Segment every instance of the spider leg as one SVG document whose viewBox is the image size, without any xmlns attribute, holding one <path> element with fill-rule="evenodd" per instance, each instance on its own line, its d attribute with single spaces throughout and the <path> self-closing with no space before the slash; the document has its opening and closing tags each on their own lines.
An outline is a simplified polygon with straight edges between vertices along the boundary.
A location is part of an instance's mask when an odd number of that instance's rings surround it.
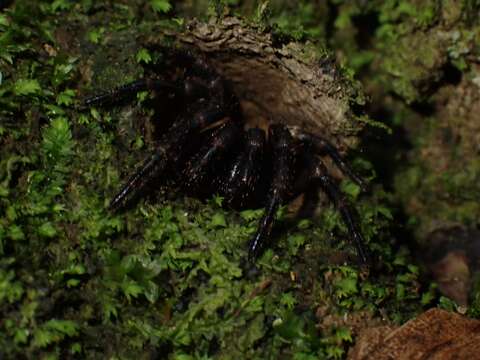
<svg viewBox="0 0 480 360">
<path fill-rule="evenodd" d="M 248 257 L 250 261 L 254 261 L 260 254 L 264 248 L 271 235 L 276 213 L 280 205 L 290 196 L 293 179 L 293 171 L 295 159 L 295 155 L 292 150 L 294 147 L 294 140 L 288 129 L 284 125 L 275 124 L 270 127 L 269 132 L 269 137 L 272 147 L 272 163 L 273 167 L 272 172 L 272 182 L 267 195 L 265 213 L 260 221 L 256 232 L 249 245 L 249 253 Z"/>
<path fill-rule="evenodd" d="M 318 156 L 310 160 L 309 176 L 299 178 L 295 186 L 295 187 L 299 192 L 303 192 L 306 186 L 311 184 L 316 185 L 320 185 L 323 190 L 334 204 L 340 213 L 343 221 L 347 228 L 350 236 L 357 250 L 358 255 L 363 264 L 370 264 L 370 255 L 365 246 L 365 241 L 355 220 L 354 221 L 353 211 L 337 185 L 329 174 L 325 165 Z"/>
<path fill-rule="evenodd" d="M 234 207 L 243 208 L 248 202 L 252 200 L 256 188 L 260 178 L 260 165 L 263 162 L 266 139 L 265 133 L 262 129 L 256 128 L 251 128 L 246 131 L 243 151 L 235 158 L 227 170 L 227 175 L 221 180 L 220 187 L 220 192 L 224 197 L 224 204 Z"/>
<path fill-rule="evenodd" d="M 312 146 L 315 152 L 319 154 L 325 154 L 329 156 L 340 170 L 360 187 L 364 192 L 368 186 L 362 178 L 354 172 L 350 165 L 349 165 L 340 154 L 334 145 L 324 138 L 320 136 L 305 132 L 301 131 L 296 127 L 291 129 L 295 137 L 301 141 Z"/>
<path fill-rule="evenodd" d="M 110 202 L 109 209 L 115 211 L 125 207 L 136 198 L 153 180 L 164 172 L 169 164 L 176 163 L 180 158 L 183 152 L 182 151 L 189 138 L 194 134 L 198 134 L 201 129 L 210 125 L 222 119 L 225 115 L 224 110 L 219 105 L 214 105 L 202 111 L 198 111 L 192 118 L 182 120 L 175 122 L 166 134 L 161 139 L 160 144 L 148 158 L 143 163 L 140 167 L 127 181 L 121 189 Z"/>
<path fill-rule="evenodd" d="M 237 124 L 231 121 L 227 121 L 214 131 L 210 136 L 207 143 L 191 158 L 187 162 L 186 166 L 183 171 L 182 178 L 184 179 L 182 185 L 185 190 L 193 192 L 198 192 L 205 183 L 210 172 L 215 166 L 219 166 L 224 158 L 235 146 L 241 139 L 237 134 L 241 133 Z"/>
<path fill-rule="evenodd" d="M 145 79 L 140 79 L 117 87 L 99 94 L 93 95 L 88 97 L 83 100 L 83 107 L 111 105 L 132 97 L 139 92 L 147 90 L 167 91 L 176 95 L 182 95 L 189 98 L 193 98 L 207 95 L 210 91 L 215 91 L 219 94 L 222 94 L 222 91 L 218 91 L 223 86 L 221 78 L 210 69 L 203 59 L 194 59 L 193 56 L 190 60 L 193 64 L 192 68 L 187 73 L 182 83 L 149 78 Z M 210 80 L 205 81 L 202 76 Z"/>
<path fill-rule="evenodd" d="M 132 97 L 139 92 L 147 90 L 164 90 L 179 93 L 183 90 L 178 86 L 169 82 L 157 79 L 141 79 L 117 87 L 105 92 L 87 97 L 83 101 L 83 106 L 86 107 L 111 105 Z"/>
</svg>

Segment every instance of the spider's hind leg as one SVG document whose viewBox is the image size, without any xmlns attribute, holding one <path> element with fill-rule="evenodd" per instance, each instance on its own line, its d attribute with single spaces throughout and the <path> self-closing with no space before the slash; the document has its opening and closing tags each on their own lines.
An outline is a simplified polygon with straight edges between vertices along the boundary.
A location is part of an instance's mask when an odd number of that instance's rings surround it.
<svg viewBox="0 0 480 360">
<path fill-rule="evenodd" d="M 295 138 L 312 147 L 314 152 L 320 155 L 328 155 L 332 159 L 336 166 L 340 169 L 342 173 L 350 178 L 354 182 L 364 191 L 369 187 L 364 180 L 357 174 L 356 174 L 351 167 L 340 154 L 336 147 L 326 139 L 320 136 L 310 133 L 299 130 L 297 127 L 291 127 L 290 129 Z"/>
<path fill-rule="evenodd" d="M 295 188 L 299 193 L 305 191 L 305 189 L 311 186 L 320 186 L 327 195 L 331 202 L 333 202 L 340 214 L 348 230 L 350 237 L 356 248 L 359 258 L 363 264 L 370 264 L 370 254 L 366 248 L 365 241 L 359 228 L 357 223 L 354 218 L 354 213 L 350 205 L 333 179 L 329 174 L 325 165 L 318 156 L 309 156 L 308 174 L 302 177 L 299 177 L 295 185 Z"/>
</svg>

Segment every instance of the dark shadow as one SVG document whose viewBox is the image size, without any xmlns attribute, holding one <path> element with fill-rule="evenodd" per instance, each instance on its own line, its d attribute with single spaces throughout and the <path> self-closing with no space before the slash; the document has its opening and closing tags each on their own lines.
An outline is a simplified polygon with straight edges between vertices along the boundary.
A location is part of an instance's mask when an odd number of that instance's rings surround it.
<svg viewBox="0 0 480 360">
<path fill-rule="evenodd" d="M 354 24 L 358 31 L 355 37 L 356 42 L 360 50 L 368 49 L 372 47 L 376 31 L 380 24 L 378 19 L 379 13 L 375 11 L 352 17 L 353 24 Z"/>
</svg>

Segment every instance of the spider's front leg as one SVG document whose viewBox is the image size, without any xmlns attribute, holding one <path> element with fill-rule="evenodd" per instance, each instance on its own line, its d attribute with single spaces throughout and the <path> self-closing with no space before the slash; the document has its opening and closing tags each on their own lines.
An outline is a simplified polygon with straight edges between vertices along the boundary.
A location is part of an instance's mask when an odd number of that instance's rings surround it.
<svg viewBox="0 0 480 360">
<path fill-rule="evenodd" d="M 87 97 L 82 101 L 84 107 L 113 105 L 125 100 L 132 100 L 137 93 L 148 90 L 159 91 L 179 97 L 190 101 L 197 98 L 203 97 L 223 86 L 223 84 L 217 85 L 222 79 L 208 67 L 205 62 L 194 58 L 190 55 L 188 59 L 189 64 L 192 68 L 186 72 L 184 77 L 174 81 L 169 81 L 156 78 L 145 78 L 136 80 L 119 86 L 107 91 Z M 207 82 L 203 77 L 208 78 Z"/>
<path fill-rule="evenodd" d="M 293 170 L 295 161 L 294 146 L 294 140 L 288 129 L 284 125 L 276 124 L 270 127 L 269 134 L 269 138 L 272 148 L 272 180 L 270 188 L 268 192 L 264 216 L 260 220 L 257 231 L 249 245 L 249 260 L 253 261 L 258 257 L 265 247 L 268 240 L 270 239 L 275 218 L 276 213 L 280 205 L 291 196 L 293 177 Z"/>
<path fill-rule="evenodd" d="M 187 102 L 197 99 L 192 108 L 200 109 L 191 116 L 187 114 L 180 120 L 175 122 L 161 139 L 155 151 L 145 160 L 143 164 L 128 180 L 117 195 L 113 199 L 110 204 L 110 209 L 115 210 L 123 208 L 134 199 L 156 178 L 163 174 L 170 164 L 174 167 L 183 155 L 189 140 L 200 134 L 201 130 L 210 126 L 223 119 L 236 105 L 236 98 L 225 98 L 224 93 L 225 92 L 223 80 L 220 76 L 212 72 L 208 74 L 208 80 L 193 76 L 187 76 L 180 92 Z M 210 101 L 205 100 L 206 95 Z"/>
<path fill-rule="evenodd" d="M 96 94 L 88 97 L 83 100 L 83 107 L 102 106 L 115 104 L 127 99 L 132 99 L 139 92 L 147 90 L 167 91 L 178 95 L 185 93 L 185 89 L 176 84 L 158 79 L 140 79 L 117 87 L 99 94 Z M 191 85 L 185 85 L 186 87 Z"/>
<path fill-rule="evenodd" d="M 170 164 L 176 164 L 179 160 L 183 153 L 183 150 L 190 138 L 199 134 L 200 130 L 211 125 L 220 120 L 225 116 L 225 110 L 219 105 L 212 105 L 206 109 L 197 112 L 190 118 L 183 119 L 175 122 L 163 137 L 153 153 L 146 159 L 140 167 L 127 181 L 110 203 L 109 208 L 114 211 L 125 207 L 139 196 L 144 189 L 156 178 L 163 174 Z"/>
</svg>

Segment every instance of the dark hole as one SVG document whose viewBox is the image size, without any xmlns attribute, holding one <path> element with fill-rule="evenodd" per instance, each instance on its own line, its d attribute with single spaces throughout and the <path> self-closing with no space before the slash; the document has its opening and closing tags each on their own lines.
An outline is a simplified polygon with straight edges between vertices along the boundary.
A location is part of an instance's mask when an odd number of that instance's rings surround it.
<svg viewBox="0 0 480 360">
<path fill-rule="evenodd" d="M 374 119 L 385 120 L 386 124 L 392 128 L 394 134 L 387 134 L 384 129 L 373 127 L 369 127 L 365 128 L 361 137 L 362 141 L 360 147 L 364 155 L 373 165 L 377 173 L 377 178 L 387 190 L 393 191 L 394 183 L 394 179 L 399 167 L 401 167 L 405 160 L 405 156 L 412 147 L 404 127 L 391 124 L 389 120 L 393 117 L 393 113 L 388 109 L 381 106 L 377 107 L 372 108 L 367 110 L 368 115 Z"/>
<path fill-rule="evenodd" d="M 0 10 L 1 10 L 7 7 L 8 6 L 13 3 L 13 0 L 0 0 Z"/>
<path fill-rule="evenodd" d="M 374 36 L 377 28 L 379 27 L 378 12 L 370 12 L 365 14 L 359 15 L 352 18 L 354 24 L 358 31 L 355 39 L 360 49 L 367 49 L 371 47 Z"/>
<path fill-rule="evenodd" d="M 432 103 L 428 101 L 428 97 L 434 95 L 438 90 L 444 86 L 450 85 L 455 86 L 459 85 L 462 79 L 462 72 L 451 63 L 449 62 L 441 68 L 441 78 L 437 81 L 432 83 L 432 80 L 427 80 L 427 84 L 418 84 L 418 87 L 422 88 L 422 87 L 426 88 L 421 92 L 425 93 L 424 99 L 413 105 L 414 110 L 425 116 L 431 116 L 434 114 L 435 108 Z"/>
<path fill-rule="evenodd" d="M 187 310 L 190 303 L 197 292 L 196 289 L 191 288 L 187 288 L 182 294 L 177 302 L 174 304 L 173 309 L 175 311 L 181 313 L 185 312 Z"/>
<path fill-rule="evenodd" d="M 443 76 L 441 82 L 441 83 L 447 85 L 445 84 L 457 85 L 461 82 L 462 78 L 462 72 L 450 62 L 448 62 L 443 68 Z"/>
<path fill-rule="evenodd" d="M 334 33 L 336 30 L 335 25 L 335 21 L 338 16 L 339 13 L 338 8 L 336 4 L 329 1 L 328 4 L 328 11 L 329 15 L 327 20 L 325 32 L 326 32 L 326 37 L 327 39 L 331 39 L 333 37 Z"/>
<path fill-rule="evenodd" d="M 436 110 L 435 108 L 435 104 L 431 102 L 424 100 L 426 101 L 421 101 L 412 103 L 411 108 L 416 112 L 421 115 L 425 117 L 428 117 L 433 116 Z"/>
<path fill-rule="evenodd" d="M 211 355 L 218 353 L 221 348 L 221 344 L 218 338 L 215 335 L 210 341 L 208 350 L 208 354 Z"/>
</svg>

